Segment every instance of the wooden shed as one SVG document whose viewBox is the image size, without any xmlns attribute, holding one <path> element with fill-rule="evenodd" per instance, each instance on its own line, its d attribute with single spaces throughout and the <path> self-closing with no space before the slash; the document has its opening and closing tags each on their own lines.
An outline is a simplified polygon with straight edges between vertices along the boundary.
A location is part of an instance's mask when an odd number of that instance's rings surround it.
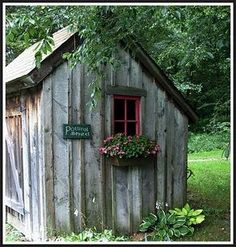
<svg viewBox="0 0 236 247">
<path fill-rule="evenodd" d="M 86 227 L 95 227 L 99 230 L 109 228 L 118 233 L 129 233 L 137 231 L 142 219 L 149 213 L 155 211 L 156 202 L 166 204 L 170 207 L 183 205 L 186 201 L 186 172 L 188 123 L 196 121 L 197 116 L 168 78 L 140 46 L 135 45 L 135 55 L 119 46 L 119 57 L 121 61 L 121 67 L 115 71 L 108 65 L 104 67 L 105 79 L 102 84 L 102 97 L 94 111 L 90 111 L 86 105 L 90 98 L 88 85 L 92 78 L 84 64 L 78 64 L 74 69 L 70 68 L 68 62 L 62 59 L 62 54 L 72 50 L 81 43 L 77 34 L 70 32 L 65 28 L 53 34 L 55 45 L 51 54 L 44 57 L 40 69 L 36 68 L 34 60 L 34 50 L 36 44 L 27 49 L 5 68 L 6 102 L 6 135 L 5 194 L 6 216 L 7 221 L 19 229 L 29 238 L 35 240 L 44 240 L 53 231 L 77 232 Z M 128 134 L 143 134 L 157 141 L 161 149 L 155 161 L 147 164 L 120 167 L 112 165 L 109 160 L 99 154 L 99 150 L 105 138 L 119 131 L 124 132 L 124 125 Z M 70 126 L 76 124 L 82 128 L 91 128 L 91 137 L 83 139 L 68 139 L 63 136 L 63 124 Z M 124 107 L 126 115 L 133 114 L 135 123 L 128 123 L 127 117 L 121 124 L 116 124 L 116 116 Z"/>
</svg>

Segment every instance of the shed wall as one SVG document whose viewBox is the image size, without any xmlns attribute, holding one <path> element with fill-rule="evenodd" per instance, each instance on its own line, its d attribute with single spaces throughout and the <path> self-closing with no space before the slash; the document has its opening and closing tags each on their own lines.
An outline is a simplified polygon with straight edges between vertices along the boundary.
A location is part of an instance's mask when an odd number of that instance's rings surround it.
<svg viewBox="0 0 236 247">
<path fill-rule="evenodd" d="M 118 232 L 125 233 L 137 231 L 142 219 L 149 213 L 155 211 L 156 202 L 166 204 L 170 207 L 183 205 L 186 199 L 186 174 L 187 140 L 188 119 L 176 106 L 164 90 L 160 88 L 155 78 L 144 69 L 141 62 L 134 59 L 127 52 L 120 50 L 120 57 L 122 64 L 120 69 L 115 71 L 109 66 L 104 68 L 106 78 L 102 85 L 102 98 L 94 111 L 90 112 L 86 104 L 89 102 L 90 97 L 88 85 L 93 79 L 85 66 L 77 65 L 72 71 L 66 62 L 57 67 L 42 83 L 42 96 L 40 90 L 20 97 L 22 104 L 25 108 L 23 122 L 25 126 L 23 130 L 25 151 L 24 161 L 29 170 L 31 182 L 34 181 L 28 203 L 32 212 L 30 220 L 32 233 L 39 235 L 54 229 L 58 231 L 77 232 L 86 227 L 96 226 L 98 230 L 108 227 Z M 141 89 L 146 92 L 141 98 L 141 133 L 152 139 L 156 139 L 161 148 L 155 163 L 124 167 L 115 167 L 106 159 L 100 155 L 98 150 L 106 137 L 112 135 L 112 95 L 107 93 L 108 85 L 117 87 L 121 86 Z M 78 124 L 82 123 L 91 124 L 92 132 L 92 139 L 78 140 L 62 139 L 63 131 L 62 127 L 64 123 Z M 43 211 L 39 211 L 39 205 Z"/>
<path fill-rule="evenodd" d="M 128 232 L 137 231 L 143 217 L 150 212 L 154 212 L 156 203 L 168 204 L 168 207 L 181 206 L 185 202 L 186 186 L 186 153 L 188 120 L 159 86 L 154 77 L 145 70 L 140 62 L 131 57 L 127 52 L 120 50 L 120 57 L 122 64 L 120 69 L 115 71 L 109 66 L 105 67 L 106 78 L 102 86 L 102 97 L 95 111 L 90 112 L 87 104 L 90 98 L 88 85 L 93 79 L 85 66 L 78 65 L 71 71 L 67 63 L 61 65 L 43 82 L 44 116 L 44 156 L 46 167 L 46 207 L 48 223 L 55 225 L 58 230 L 78 231 L 85 227 L 95 226 L 99 229 L 106 227 L 112 228 L 118 232 Z M 106 90 L 107 85 L 114 86 L 133 87 L 145 90 L 147 94 L 141 97 L 141 125 L 142 133 L 153 139 L 157 140 L 161 147 L 161 151 L 155 163 L 147 165 L 123 167 L 117 167 L 113 166 L 99 154 L 98 150 L 106 137 L 112 135 L 112 95 L 108 94 Z M 91 124 L 92 130 L 92 140 L 66 140 L 62 138 L 62 123 L 82 123 Z"/>
</svg>

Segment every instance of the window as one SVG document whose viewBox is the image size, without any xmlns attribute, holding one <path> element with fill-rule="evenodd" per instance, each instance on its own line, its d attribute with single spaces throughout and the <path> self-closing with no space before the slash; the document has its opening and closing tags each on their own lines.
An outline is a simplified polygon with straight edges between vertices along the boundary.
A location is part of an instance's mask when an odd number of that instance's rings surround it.
<svg viewBox="0 0 236 247">
<path fill-rule="evenodd" d="M 119 133 L 123 133 L 127 135 L 139 135 L 140 133 L 140 97 L 126 96 L 114 95 L 114 113 L 113 128 L 113 132 L 114 134 Z"/>
</svg>

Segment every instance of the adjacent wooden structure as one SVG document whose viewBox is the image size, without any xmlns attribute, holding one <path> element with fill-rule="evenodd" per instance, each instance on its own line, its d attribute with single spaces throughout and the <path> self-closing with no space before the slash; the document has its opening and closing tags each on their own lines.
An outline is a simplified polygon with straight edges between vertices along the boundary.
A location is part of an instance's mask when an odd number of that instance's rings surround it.
<svg viewBox="0 0 236 247">
<path fill-rule="evenodd" d="M 122 63 L 121 67 L 115 71 L 109 66 L 103 67 L 106 78 L 102 85 L 102 97 L 96 109 L 91 113 L 86 105 L 90 98 L 88 85 L 93 76 L 88 74 L 86 65 L 78 64 L 72 71 L 67 62 L 62 60 L 61 56 L 65 51 L 69 51 L 76 47 L 80 42 L 76 35 L 68 32 L 66 28 L 55 33 L 54 38 L 56 46 L 51 54 L 43 58 L 41 69 L 35 68 L 33 47 L 29 48 L 6 67 L 5 74 L 6 90 L 7 94 L 6 111 L 6 119 L 7 129 L 6 144 L 7 150 L 5 171 L 6 177 L 6 189 L 5 200 L 7 220 L 16 226 L 28 237 L 35 240 L 43 240 L 53 231 L 72 231 L 77 232 L 85 227 L 110 228 L 117 232 L 128 233 L 137 231 L 144 216 L 155 210 L 156 202 L 166 204 L 170 207 L 183 205 L 186 200 L 186 169 L 188 121 L 196 121 L 197 117 L 191 108 L 184 100 L 182 96 L 160 69 L 141 47 L 136 47 L 136 54 L 133 58 L 129 52 L 120 48 L 119 56 Z M 112 107 L 114 94 L 141 96 L 141 133 L 157 141 L 160 145 L 161 151 L 154 162 L 148 164 L 120 167 L 111 165 L 108 160 L 100 155 L 98 150 L 106 137 L 112 135 Z M 68 123 L 75 124 L 90 124 L 92 129 L 92 139 L 63 139 L 63 125 Z"/>
</svg>

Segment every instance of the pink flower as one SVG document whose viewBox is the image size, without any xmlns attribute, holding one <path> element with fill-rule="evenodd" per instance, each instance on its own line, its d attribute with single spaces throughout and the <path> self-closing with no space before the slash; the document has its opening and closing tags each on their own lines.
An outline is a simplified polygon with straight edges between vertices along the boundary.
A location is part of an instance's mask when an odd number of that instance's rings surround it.
<svg viewBox="0 0 236 247">
<path fill-rule="evenodd" d="M 99 149 L 100 154 L 106 154 L 107 152 L 106 148 L 102 148 L 104 147 L 100 148 Z"/>
</svg>

